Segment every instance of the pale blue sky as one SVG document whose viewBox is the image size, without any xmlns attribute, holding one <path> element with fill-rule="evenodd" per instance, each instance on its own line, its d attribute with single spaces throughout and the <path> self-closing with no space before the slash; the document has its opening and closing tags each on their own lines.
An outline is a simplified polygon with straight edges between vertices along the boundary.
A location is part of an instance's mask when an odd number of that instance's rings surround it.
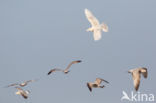
<svg viewBox="0 0 156 103">
<path fill-rule="evenodd" d="M 156 85 L 155 81 L 156 63 L 156 19 L 156 0 L 93 0 L 76 0 L 78 1 L 70 0 L 61 1 L 63 0 L 1 0 L 0 3 L 0 76 L 0 103 L 53 103 L 93 103 L 98 102 L 117 103 L 121 103 L 120 99 L 122 95 L 123 89 L 127 92 L 134 90 L 131 74 L 125 73 L 130 69 L 137 67 L 143 66 L 148 68 L 149 76 L 147 79 L 142 78 L 141 85 L 138 92 L 145 93 L 152 93 L 156 95 Z M 90 24 L 84 14 L 84 9 L 87 8 L 98 18 L 100 22 L 105 22 L 109 27 L 109 33 L 102 33 L 102 39 L 95 43 L 91 32 L 86 32 L 86 29 L 90 27 Z M 19 96 L 14 95 L 16 89 L 12 88 L 3 88 L 3 86 L 16 82 L 23 82 L 21 81 L 38 78 L 41 80 L 31 84 L 24 88 L 31 91 L 30 98 L 26 100 Z M 94 89 L 91 94 L 86 86 L 86 82 L 90 81 L 90 82 L 94 81 L 96 77 L 100 77 L 109 81 L 110 83 L 103 89 Z M 47 77 L 47 72 L 51 69 L 55 67 L 65 68 L 70 61 L 75 60 L 80 60 L 84 61 L 82 63 L 73 65 L 69 74 L 65 75 L 58 72 Z"/>
</svg>

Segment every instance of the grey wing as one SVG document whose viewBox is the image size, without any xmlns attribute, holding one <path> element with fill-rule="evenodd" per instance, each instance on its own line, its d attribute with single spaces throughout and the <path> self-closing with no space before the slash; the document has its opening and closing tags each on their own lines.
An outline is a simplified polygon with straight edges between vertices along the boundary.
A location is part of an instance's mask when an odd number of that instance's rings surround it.
<svg viewBox="0 0 156 103">
<path fill-rule="evenodd" d="M 82 62 L 81 60 L 76 60 L 78 61 L 73 61 L 69 64 L 65 70 L 66 71 L 68 71 L 72 64 L 74 64 Z"/>
<path fill-rule="evenodd" d="M 86 17 L 93 27 L 94 26 L 100 25 L 98 20 L 97 20 L 95 16 L 94 18 L 94 15 L 87 9 L 85 9 L 85 13 Z"/>
<path fill-rule="evenodd" d="M 102 36 L 101 35 L 101 30 L 97 29 L 94 29 L 93 36 L 94 40 L 97 41 L 95 40 L 100 40 Z"/>
<path fill-rule="evenodd" d="M 11 84 L 5 87 L 9 87 L 19 85 L 18 83 L 13 83 L 15 84 Z"/>
<path fill-rule="evenodd" d="M 19 87 L 15 87 L 17 90 L 22 91 L 23 91 L 23 89 Z"/>
<path fill-rule="evenodd" d="M 55 68 L 53 69 L 51 69 L 48 73 L 49 76 L 52 72 L 59 71 L 63 71 L 61 69 Z"/>
<path fill-rule="evenodd" d="M 96 78 L 96 82 L 99 84 L 101 84 L 102 80 L 103 81 L 107 83 L 109 83 L 109 82 L 101 78 Z"/>
<path fill-rule="evenodd" d="M 132 73 L 134 86 L 136 91 L 139 89 L 140 81 L 140 74 L 135 72 Z"/>
<path fill-rule="evenodd" d="M 24 83 L 34 82 L 34 80 L 27 80 L 29 81 L 25 81 Z"/>
<path fill-rule="evenodd" d="M 103 79 L 100 79 L 103 81 L 107 83 L 109 83 L 109 82 Z"/>
<path fill-rule="evenodd" d="M 91 93 L 92 91 L 92 86 L 91 88 L 90 83 L 87 83 L 87 86 L 90 91 Z"/>
<path fill-rule="evenodd" d="M 147 73 L 147 68 L 142 68 L 141 71 L 142 75 L 143 73 L 144 78 L 147 78 L 148 72 Z"/>
</svg>

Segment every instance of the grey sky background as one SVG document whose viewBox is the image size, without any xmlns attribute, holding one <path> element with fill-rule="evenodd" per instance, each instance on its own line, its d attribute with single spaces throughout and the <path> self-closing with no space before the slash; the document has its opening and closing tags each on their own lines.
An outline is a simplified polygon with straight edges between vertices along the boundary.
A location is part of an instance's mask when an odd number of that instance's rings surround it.
<svg viewBox="0 0 156 103">
<path fill-rule="evenodd" d="M 87 0 L 64 0 L 66 1 L 58 0 L 1 0 L 0 3 L 0 76 L 0 103 L 79 103 L 94 103 L 98 102 L 117 103 L 121 103 L 122 92 L 123 90 L 130 94 L 132 90 L 134 91 L 133 83 L 131 75 L 127 73 L 128 70 L 134 68 L 143 66 L 148 68 L 149 75 L 147 79 L 142 78 L 141 84 L 139 90 L 142 93 L 151 93 L 156 95 L 156 85 L 155 81 L 156 65 L 156 25 L 156 0 L 93 0 L 95 1 Z M 109 27 L 109 33 L 102 33 L 102 38 L 100 41 L 94 42 L 93 37 L 91 32 L 86 32 L 86 29 L 90 27 L 90 24 L 86 18 L 84 12 L 84 8 L 88 8 L 97 18 L 101 22 L 105 22 Z M 21 82 L 26 80 L 40 78 L 40 81 L 32 83 L 23 88 L 26 90 L 30 90 L 31 92 L 28 100 L 24 100 L 21 96 L 17 96 L 13 93 L 17 90 L 13 88 L 2 88 L 11 83 Z M 104 89 L 94 89 L 91 94 L 86 86 L 86 82 L 93 82 L 96 77 L 100 77 L 110 82 Z M 82 60 L 82 63 L 73 65 L 69 74 L 65 75 L 60 72 L 55 73 L 47 77 L 47 72 L 54 67 L 65 68 L 72 60 Z"/>
</svg>

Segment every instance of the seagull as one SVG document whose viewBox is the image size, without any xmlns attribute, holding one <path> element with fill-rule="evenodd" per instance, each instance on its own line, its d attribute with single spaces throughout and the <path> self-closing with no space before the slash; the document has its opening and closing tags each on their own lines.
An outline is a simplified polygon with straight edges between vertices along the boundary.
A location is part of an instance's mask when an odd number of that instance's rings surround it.
<svg viewBox="0 0 156 103">
<path fill-rule="evenodd" d="M 11 85 L 5 86 L 8 87 L 15 86 L 20 85 L 18 86 L 22 87 L 26 86 L 29 82 L 33 82 L 38 80 L 37 78 L 36 80 L 32 80 L 24 81 L 25 82 L 18 84 L 20 83 L 9 84 Z"/>
<path fill-rule="evenodd" d="M 102 85 L 103 86 L 100 85 L 102 81 L 107 82 L 105 83 L 109 83 L 109 82 L 105 80 L 100 78 L 95 78 L 97 79 L 93 82 L 95 83 L 88 82 L 87 85 L 88 89 L 89 87 L 90 92 L 92 92 L 92 88 L 104 88 L 106 86 Z"/>
<path fill-rule="evenodd" d="M 147 72 L 147 68 L 143 67 L 139 67 L 139 68 L 132 69 L 127 72 L 130 73 L 131 73 L 133 78 L 135 90 L 138 91 L 139 88 L 141 75 L 139 74 L 141 74 L 145 77 L 143 78 L 147 78 L 148 73 Z"/>
<path fill-rule="evenodd" d="M 81 60 L 76 60 L 78 61 L 73 61 L 69 64 L 65 70 L 60 69 L 56 68 L 52 69 L 48 72 L 48 76 L 49 75 L 53 72 L 57 71 L 61 71 L 65 73 L 66 75 L 69 71 L 69 67 L 70 68 L 72 64 L 74 64 L 82 62 Z"/>
<path fill-rule="evenodd" d="M 19 91 L 15 92 L 15 94 L 23 96 L 23 98 L 27 99 L 28 98 L 28 94 L 31 92 L 27 90 L 28 91 L 25 91 L 22 89 L 18 87 L 14 87 Z"/>
<path fill-rule="evenodd" d="M 86 31 L 90 31 L 93 32 L 93 36 L 95 41 L 102 39 L 101 38 L 101 30 L 105 31 L 103 32 L 108 32 L 108 28 L 107 24 L 101 23 L 103 24 L 100 24 L 96 17 L 91 13 L 92 12 L 87 9 L 84 10 L 85 12 L 86 17 L 91 24 L 92 27 L 87 29 Z"/>
</svg>

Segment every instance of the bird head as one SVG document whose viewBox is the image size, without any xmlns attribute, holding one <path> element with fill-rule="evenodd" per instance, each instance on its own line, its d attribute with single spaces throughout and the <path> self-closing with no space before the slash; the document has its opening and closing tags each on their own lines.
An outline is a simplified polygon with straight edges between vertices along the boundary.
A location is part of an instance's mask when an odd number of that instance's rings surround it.
<svg viewBox="0 0 156 103">
<path fill-rule="evenodd" d="M 93 28 L 89 28 L 85 31 L 90 32 L 88 31 L 92 32 L 95 30 Z"/>
<path fill-rule="evenodd" d="M 14 93 L 17 95 L 19 95 L 21 93 L 18 91 Z"/>
<path fill-rule="evenodd" d="M 65 75 L 66 74 L 71 71 L 64 71 Z"/>
</svg>

